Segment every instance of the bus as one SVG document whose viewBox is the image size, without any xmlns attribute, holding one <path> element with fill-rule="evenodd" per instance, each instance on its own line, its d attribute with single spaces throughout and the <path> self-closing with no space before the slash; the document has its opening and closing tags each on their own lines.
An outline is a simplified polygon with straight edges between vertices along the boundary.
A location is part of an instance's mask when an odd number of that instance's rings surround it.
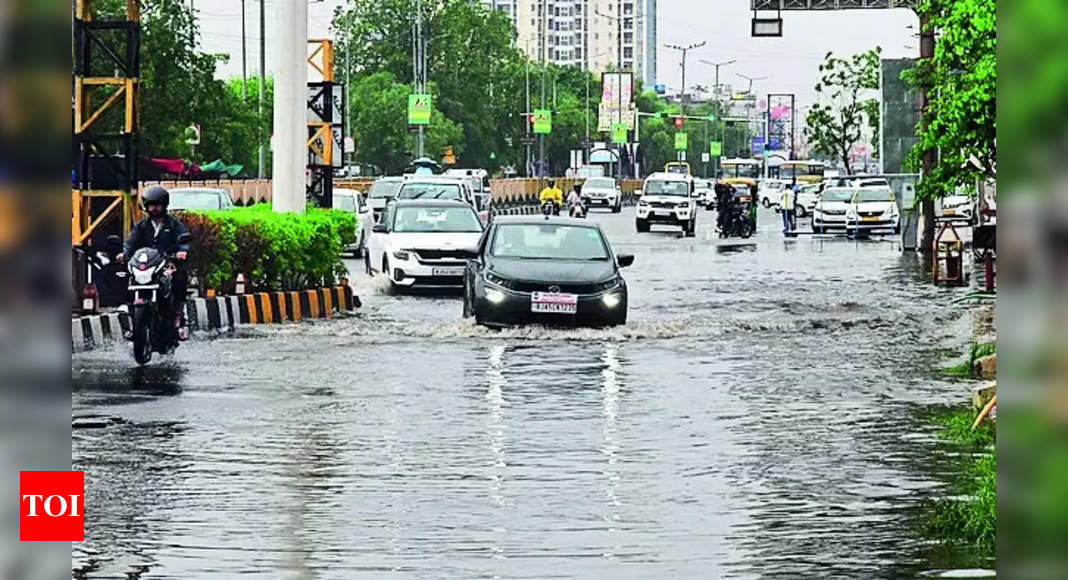
<svg viewBox="0 0 1068 580">
<path fill-rule="evenodd" d="M 762 173 L 762 161 L 757 159 L 746 159 L 737 158 L 733 159 L 725 159 L 719 164 L 725 178 L 748 179 L 757 179 L 761 177 Z"/>
<path fill-rule="evenodd" d="M 823 181 L 826 171 L 826 166 L 823 162 L 808 160 L 791 160 L 789 161 L 784 161 L 774 168 L 778 174 L 773 176 L 786 181 L 791 182 L 795 181 L 799 183 L 819 183 Z"/>
</svg>

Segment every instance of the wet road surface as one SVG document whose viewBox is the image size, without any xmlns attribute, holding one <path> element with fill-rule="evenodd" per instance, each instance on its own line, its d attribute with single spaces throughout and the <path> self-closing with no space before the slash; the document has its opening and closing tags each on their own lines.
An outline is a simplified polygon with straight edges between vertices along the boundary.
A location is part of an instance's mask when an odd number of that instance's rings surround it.
<svg viewBox="0 0 1068 580">
<path fill-rule="evenodd" d="M 695 240 L 668 230 L 636 235 L 632 210 L 617 215 L 595 213 L 617 251 L 638 256 L 627 271 L 631 309 L 628 327 L 608 330 L 482 330 L 460 319 L 460 299 L 388 295 L 380 281 L 353 276 L 365 308 L 355 318 L 244 330 L 235 335 L 191 340 L 176 355 L 136 369 L 125 345 L 73 356 L 73 463 L 86 471 L 86 542 L 73 545 L 72 568 L 77 577 L 365 577 L 860 578 L 908 576 L 954 564 L 915 534 L 915 505 L 939 485 L 927 467 L 932 430 L 917 414 L 932 405 L 961 401 L 964 391 L 929 370 L 966 345 L 969 329 L 949 291 L 930 286 L 914 256 L 903 256 L 896 242 L 807 237 L 784 241 L 775 213 L 761 211 L 760 231 L 752 240 L 721 242 L 713 238 L 714 212 L 703 213 Z"/>
</svg>

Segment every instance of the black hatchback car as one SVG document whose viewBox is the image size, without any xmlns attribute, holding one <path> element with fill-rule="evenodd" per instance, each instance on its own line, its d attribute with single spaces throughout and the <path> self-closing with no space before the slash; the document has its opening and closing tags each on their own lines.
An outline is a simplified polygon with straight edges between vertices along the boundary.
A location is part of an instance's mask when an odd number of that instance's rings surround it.
<svg viewBox="0 0 1068 580">
<path fill-rule="evenodd" d="M 626 324 L 628 304 L 627 286 L 619 270 L 634 263 L 633 255 L 615 255 L 598 224 L 583 219 L 532 216 L 496 217 L 481 239 L 477 257 L 467 264 L 464 281 L 464 318 L 474 317 L 479 325 L 497 327 L 533 324 L 579 326 L 613 326 Z"/>
</svg>

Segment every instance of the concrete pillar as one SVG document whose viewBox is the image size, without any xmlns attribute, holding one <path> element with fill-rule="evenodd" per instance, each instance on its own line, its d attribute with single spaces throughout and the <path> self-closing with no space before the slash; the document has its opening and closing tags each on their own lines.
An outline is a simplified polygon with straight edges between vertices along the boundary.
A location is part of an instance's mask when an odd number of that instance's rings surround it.
<svg viewBox="0 0 1068 580">
<path fill-rule="evenodd" d="M 306 119 L 308 14 L 307 3 L 303 0 L 275 0 L 274 4 L 274 72 L 273 183 L 272 200 L 274 212 L 304 212 L 306 199 L 307 123 Z"/>
</svg>

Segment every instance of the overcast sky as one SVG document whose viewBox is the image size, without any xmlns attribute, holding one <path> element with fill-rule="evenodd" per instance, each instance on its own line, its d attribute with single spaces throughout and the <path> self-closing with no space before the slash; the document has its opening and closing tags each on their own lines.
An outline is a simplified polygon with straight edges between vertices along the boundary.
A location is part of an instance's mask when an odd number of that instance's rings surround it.
<svg viewBox="0 0 1068 580">
<path fill-rule="evenodd" d="M 687 85 L 713 85 L 714 69 L 699 60 L 719 61 L 738 60 L 735 64 L 722 68 L 720 81 L 744 90 L 749 83 L 738 77 L 737 73 L 769 79 L 755 83 L 754 92 L 797 93 L 800 107 L 809 104 L 816 96 L 812 88 L 818 80 L 818 66 L 828 50 L 844 57 L 880 45 L 886 58 L 914 57 L 918 51 L 918 40 L 914 36 L 917 18 L 911 11 L 902 9 L 845 11 L 783 12 L 784 34 L 783 38 L 750 38 L 750 0 L 659 0 L 658 37 L 658 80 L 677 92 L 680 81 L 679 52 L 662 47 L 665 43 L 685 45 L 706 41 L 705 47 L 690 52 L 687 70 Z M 230 62 L 220 67 L 221 76 L 241 76 L 241 0 L 193 0 L 201 18 L 203 51 L 231 54 Z M 335 8 L 345 0 L 309 1 L 309 37 L 329 35 L 329 25 Z M 249 75 L 258 72 L 259 0 L 246 0 Z M 267 70 L 271 71 L 273 26 L 271 7 L 276 0 L 267 0 Z"/>
</svg>

